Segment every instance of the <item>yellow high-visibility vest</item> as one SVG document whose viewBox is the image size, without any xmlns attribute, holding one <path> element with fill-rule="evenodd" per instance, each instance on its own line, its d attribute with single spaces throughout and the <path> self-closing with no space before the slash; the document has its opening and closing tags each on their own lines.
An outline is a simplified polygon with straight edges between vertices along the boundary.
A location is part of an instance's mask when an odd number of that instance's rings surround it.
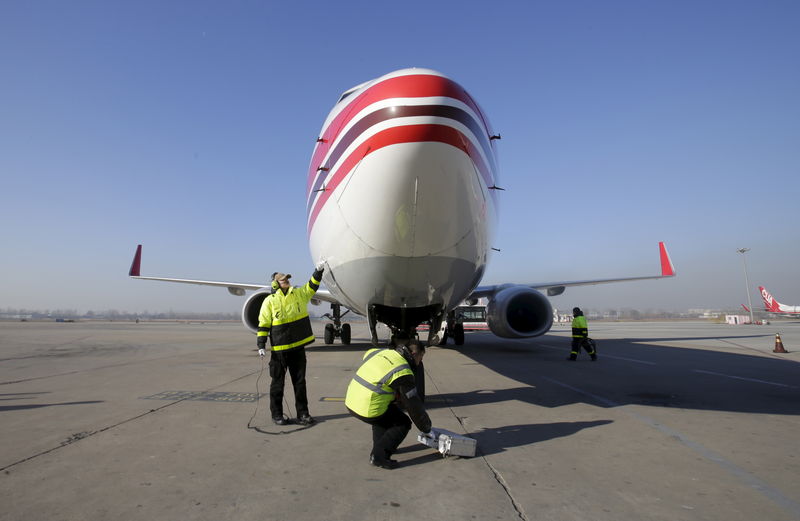
<svg viewBox="0 0 800 521">
<path fill-rule="evenodd" d="M 572 324 L 572 338 L 584 338 L 588 337 L 588 324 L 584 315 L 574 317 Z"/>
<path fill-rule="evenodd" d="M 270 295 L 263 301 L 260 311 L 257 337 L 270 337 L 273 351 L 281 351 L 304 346 L 313 342 L 315 338 L 312 330 L 307 308 L 308 303 L 319 288 L 320 281 L 312 277 L 304 286 L 290 287 L 285 295 L 281 289 Z"/>
<path fill-rule="evenodd" d="M 394 399 L 394 392 L 389 385 L 396 379 L 406 375 L 413 376 L 413 372 L 404 357 L 393 349 L 371 349 L 365 353 L 362 364 L 348 386 L 345 401 L 347 408 L 359 415 L 366 418 L 375 418 L 385 413 L 389 405 Z"/>
</svg>

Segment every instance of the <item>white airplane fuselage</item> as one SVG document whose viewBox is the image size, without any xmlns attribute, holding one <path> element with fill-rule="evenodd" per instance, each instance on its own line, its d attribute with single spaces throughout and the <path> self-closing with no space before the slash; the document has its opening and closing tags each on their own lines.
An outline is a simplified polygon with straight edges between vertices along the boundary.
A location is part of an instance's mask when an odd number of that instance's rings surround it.
<svg viewBox="0 0 800 521">
<path fill-rule="evenodd" d="M 308 172 L 307 205 L 309 244 L 313 260 L 326 262 L 323 283 L 343 305 L 365 316 L 371 306 L 377 306 L 384 320 L 399 327 L 407 319 L 416 322 L 434 309 L 449 310 L 460 304 L 480 282 L 487 263 L 496 217 L 495 177 L 496 173 L 495 147 L 488 121 L 476 103 L 462 87 L 440 73 L 422 68 L 396 71 L 347 91 L 330 113 L 321 130 Z"/>
</svg>

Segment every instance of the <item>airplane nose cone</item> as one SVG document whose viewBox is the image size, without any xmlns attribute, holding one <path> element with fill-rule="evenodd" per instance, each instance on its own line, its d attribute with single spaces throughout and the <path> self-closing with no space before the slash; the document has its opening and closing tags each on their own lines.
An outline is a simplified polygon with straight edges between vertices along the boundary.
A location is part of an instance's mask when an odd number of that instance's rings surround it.
<svg viewBox="0 0 800 521">
<path fill-rule="evenodd" d="M 486 205 L 473 164 L 464 152 L 446 143 L 426 141 L 434 130 L 429 126 L 421 126 L 416 129 L 403 128 L 403 134 L 408 141 L 385 146 L 371 153 L 360 162 L 337 201 L 341 213 L 348 226 L 369 248 L 386 255 L 406 256 L 447 255 L 448 251 L 465 247 L 471 250 L 475 249 L 474 218 L 485 213 Z"/>
</svg>

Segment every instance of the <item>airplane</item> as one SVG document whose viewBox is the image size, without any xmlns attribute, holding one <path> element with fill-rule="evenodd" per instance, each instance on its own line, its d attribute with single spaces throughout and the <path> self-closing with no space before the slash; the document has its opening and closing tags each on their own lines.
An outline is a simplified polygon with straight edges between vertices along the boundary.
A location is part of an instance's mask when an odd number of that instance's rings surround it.
<svg viewBox="0 0 800 521">
<path fill-rule="evenodd" d="M 763 286 L 758 286 L 767 312 L 782 315 L 800 315 L 800 306 L 790 306 L 779 303 Z"/>
<path fill-rule="evenodd" d="M 324 263 L 323 286 L 315 295 L 315 302 L 331 303 L 330 323 L 326 324 L 324 341 L 331 344 L 337 337 L 345 344 L 350 344 L 350 325 L 342 322 L 342 307 L 367 317 L 373 344 L 377 344 L 376 324 L 384 323 L 394 332 L 403 330 L 413 336 L 422 322 L 429 324 L 428 345 L 439 345 L 441 325 L 461 303 L 487 298 L 487 322 L 492 333 L 503 338 L 530 338 L 545 334 L 552 327 L 553 313 L 548 297 L 564 293 L 565 287 L 672 277 L 676 274 L 663 241 L 659 243 L 660 275 L 569 281 L 480 285 L 491 253 L 499 199 L 496 142 L 501 136 L 494 133 L 483 110 L 463 87 L 445 75 L 427 68 L 400 69 L 343 92 L 322 126 L 313 151 L 307 175 L 307 229 L 310 251 L 315 264 Z M 254 289 L 242 307 L 242 322 L 255 333 L 261 304 L 271 291 L 267 285 L 141 276 L 141 248 L 139 244 L 128 276 L 134 278 L 226 287 L 231 294 L 241 296 Z"/>
</svg>

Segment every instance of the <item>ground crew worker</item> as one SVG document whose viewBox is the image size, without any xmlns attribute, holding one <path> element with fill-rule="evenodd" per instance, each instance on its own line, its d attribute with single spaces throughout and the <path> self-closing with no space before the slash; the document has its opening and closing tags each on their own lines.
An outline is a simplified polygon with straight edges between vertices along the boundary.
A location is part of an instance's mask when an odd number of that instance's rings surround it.
<svg viewBox="0 0 800 521">
<path fill-rule="evenodd" d="M 425 352 L 424 346 L 418 341 L 409 341 L 408 334 L 398 333 L 395 338 L 396 348 L 379 348 L 371 349 L 365 353 L 362 364 L 348 386 L 345 404 L 352 416 L 372 425 L 373 445 L 369 460 L 372 465 L 386 469 L 397 468 L 398 462 L 390 458 L 411 429 L 411 421 L 424 433 L 430 433 L 431 421 L 418 395 L 413 370 L 416 365 L 420 364 Z M 395 401 L 396 397 L 411 417 L 410 421 Z"/>
<path fill-rule="evenodd" d="M 573 308 L 572 333 L 572 339 L 571 352 L 568 360 L 575 362 L 582 346 L 589 354 L 592 361 L 598 360 L 595 350 L 589 342 L 588 331 L 588 325 L 585 316 L 579 307 Z"/>
<path fill-rule="evenodd" d="M 259 355 L 265 357 L 265 347 L 268 336 L 271 343 L 271 355 L 269 365 L 271 379 L 270 392 L 270 408 L 273 422 L 278 425 L 285 425 L 290 422 L 283 412 L 283 398 L 285 383 L 285 375 L 288 369 L 293 386 L 298 424 L 309 425 L 315 422 L 309 413 L 305 376 L 306 370 L 306 356 L 304 347 L 315 340 L 307 309 L 307 304 L 319 288 L 325 266 L 319 264 L 307 284 L 301 287 L 292 287 L 289 281 L 291 275 L 277 272 L 272 275 L 272 293 L 263 301 L 259 315 L 259 326 L 257 332 L 257 344 Z"/>
</svg>

